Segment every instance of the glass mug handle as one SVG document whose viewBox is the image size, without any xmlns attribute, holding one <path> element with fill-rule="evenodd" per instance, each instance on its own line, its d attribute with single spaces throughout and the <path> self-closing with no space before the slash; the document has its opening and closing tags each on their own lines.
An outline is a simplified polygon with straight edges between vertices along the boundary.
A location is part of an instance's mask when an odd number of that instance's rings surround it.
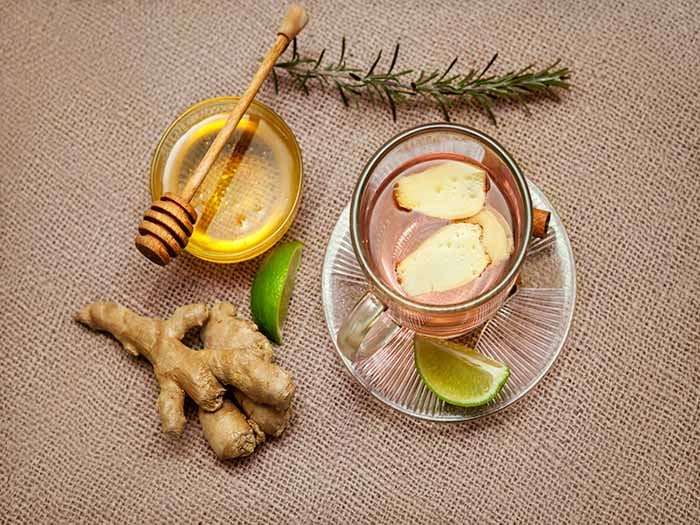
<svg viewBox="0 0 700 525">
<path fill-rule="evenodd" d="M 386 306 L 370 292 L 367 292 L 358 302 L 344 320 L 338 332 L 337 337 L 338 346 L 345 357 L 355 362 L 371 356 L 377 350 L 381 348 L 402 329 L 389 316 Z"/>
</svg>

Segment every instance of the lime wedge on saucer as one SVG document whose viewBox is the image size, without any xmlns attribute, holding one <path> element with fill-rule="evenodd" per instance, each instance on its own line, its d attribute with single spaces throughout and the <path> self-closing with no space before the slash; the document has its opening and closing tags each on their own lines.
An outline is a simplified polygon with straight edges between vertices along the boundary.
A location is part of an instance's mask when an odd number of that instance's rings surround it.
<svg viewBox="0 0 700 525">
<path fill-rule="evenodd" d="M 282 328 L 287 315 L 288 304 L 294 287 L 296 273 L 301 259 L 302 243 L 296 241 L 279 245 L 269 252 L 263 261 L 255 276 L 251 291 L 251 313 L 254 321 L 262 333 L 275 343 L 282 344 Z"/>
<path fill-rule="evenodd" d="M 435 395 L 449 404 L 466 407 L 474 407 L 486 404 L 497 395 L 510 375 L 510 369 L 503 363 L 492 360 L 470 348 L 456 343 L 416 336 L 414 340 L 415 362 L 416 369 L 426 385 Z"/>
</svg>

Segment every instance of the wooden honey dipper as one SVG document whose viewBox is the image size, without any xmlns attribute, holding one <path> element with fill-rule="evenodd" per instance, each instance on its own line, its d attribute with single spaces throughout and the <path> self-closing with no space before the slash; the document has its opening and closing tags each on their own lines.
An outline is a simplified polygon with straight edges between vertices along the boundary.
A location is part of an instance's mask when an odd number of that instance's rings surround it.
<svg viewBox="0 0 700 525">
<path fill-rule="evenodd" d="M 167 265 L 187 244 L 198 216 L 190 202 L 217 158 L 228 141 L 279 57 L 294 38 L 305 27 L 309 17 L 301 5 L 293 3 L 289 8 L 279 28 L 276 41 L 263 60 L 245 92 L 229 115 L 225 124 L 218 133 L 181 193 L 166 193 L 145 212 L 144 217 L 139 225 L 135 243 L 139 251 L 150 260 L 159 265 Z"/>
</svg>

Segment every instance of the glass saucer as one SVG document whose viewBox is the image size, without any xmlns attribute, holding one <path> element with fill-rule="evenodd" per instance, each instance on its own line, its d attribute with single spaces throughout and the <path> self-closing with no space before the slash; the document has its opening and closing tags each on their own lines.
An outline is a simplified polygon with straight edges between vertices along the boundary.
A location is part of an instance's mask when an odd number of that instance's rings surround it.
<svg viewBox="0 0 700 525">
<path fill-rule="evenodd" d="M 367 290 L 367 284 L 353 254 L 349 230 L 349 205 L 343 210 L 328 242 L 322 274 L 322 296 L 326 323 L 336 351 L 353 377 L 375 397 L 392 408 L 414 417 L 434 421 L 462 421 L 476 419 L 503 409 L 522 398 L 541 381 L 558 356 L 566 341 L 573 315 L 575 300 L 575 271 L 573 255 L 567 234 L 557 214 L 542 192 L 532 182 L 528 183 L 534 207 L 552 211 L 548 236 L 532 242 L 521 271 L 521 281 L 516 291 L 486 324 L 463 339 L 481 353 L 508 364 L 512 373 L 499 395 L 486 405 L 473 408 L 456 407 L 445 403 L 426 388 L 415 369 L 413 355 L 413 331 L 400 328 L 390 340 L 350 360 L 338 349 L 337 334 L 344 319 Z"/>
</svg>

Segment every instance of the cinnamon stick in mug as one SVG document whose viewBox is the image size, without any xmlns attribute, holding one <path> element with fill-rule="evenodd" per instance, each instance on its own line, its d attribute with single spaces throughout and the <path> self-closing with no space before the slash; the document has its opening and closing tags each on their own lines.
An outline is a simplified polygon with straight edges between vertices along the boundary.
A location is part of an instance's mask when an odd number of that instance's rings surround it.
<svg viewBox="0 0 700 525">
<path fill-rule="evenodd" d="M 535 237 L 540 238 L 544 238 L 547 234 L 551 213 L 551 212 L 542 209 L 532 208 L 532 224 L 533 222 L 532 235 Z"/>
</svg>

